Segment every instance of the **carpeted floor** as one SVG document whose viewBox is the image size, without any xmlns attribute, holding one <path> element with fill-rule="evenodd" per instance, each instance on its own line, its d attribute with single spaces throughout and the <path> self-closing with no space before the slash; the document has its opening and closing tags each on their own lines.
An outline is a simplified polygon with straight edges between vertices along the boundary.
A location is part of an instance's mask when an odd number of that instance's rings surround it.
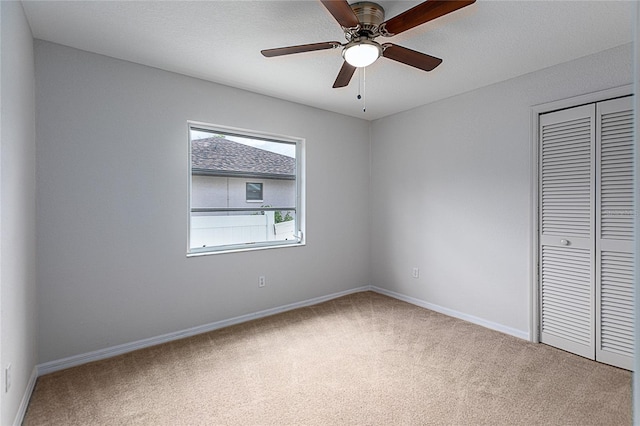
<svg viewBox="0 0 640 426">
<path fill-rule="evenodd" d="M 308 307 L 50 374 L 39 378 L 25 418 L 24 426 L 47 425 L 422 425 L 631 425 L 631 373 L 539 344 L 532 343 L 370 292 L 363 292 Z"/>
</svg>

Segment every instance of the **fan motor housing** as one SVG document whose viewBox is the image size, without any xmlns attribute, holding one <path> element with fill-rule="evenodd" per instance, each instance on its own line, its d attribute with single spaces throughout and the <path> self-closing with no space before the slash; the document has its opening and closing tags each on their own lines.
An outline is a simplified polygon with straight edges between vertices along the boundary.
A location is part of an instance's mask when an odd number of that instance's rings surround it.
<svg viewBox="0 0 640 426">
<path fill-rule="evenodd" d="M 360 35 L 364 35 L 362 32 L 373 34 L 377 33 L 378 28 L 384 21 L 385 13 L 383 7 L 373 2 L 364 1 L 351 4 L 350 6 L 360 23 Z"/>
</svg>

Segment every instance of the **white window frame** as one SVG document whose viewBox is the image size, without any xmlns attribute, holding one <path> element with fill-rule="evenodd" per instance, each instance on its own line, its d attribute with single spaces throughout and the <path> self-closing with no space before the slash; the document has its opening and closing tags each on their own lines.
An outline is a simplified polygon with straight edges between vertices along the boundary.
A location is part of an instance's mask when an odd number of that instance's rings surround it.
<svg viewBox="0 0 640 426">
<path fill-rule="evenodd" d="M 194 257 L 208 255 L 289 247 L 304 246 L 306 242 L 305 233 L 306 220 L 305 207 L 305 139 L 303 138 L 213 124 L 189 120 L 187 124 L 187 139 L 188 153 L 187 157 L 188 183 L 188 203 L 187 210 L 188 214 L 187 237 L 187 257 Z M 191 191 L 192 172 L 191 165 L 191 129 L 207 131 L 225 135 L 264 140 L 271 142 L 295 144 L 296 161 L 295 208 L 296 236 L 295 240 L 279 241 L 265 241 L 228 245 L 191 248 L 191 223 L 192 211 L 191 200 L 192 196 Z"/>
</svg>

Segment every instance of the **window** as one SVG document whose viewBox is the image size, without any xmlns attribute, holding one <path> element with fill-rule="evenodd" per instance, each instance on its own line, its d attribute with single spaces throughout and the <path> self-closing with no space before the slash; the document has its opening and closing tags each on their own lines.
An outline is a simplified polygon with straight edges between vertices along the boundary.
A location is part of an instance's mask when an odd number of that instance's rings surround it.
<svg viewBox="0 0 640 426">
<path fill-rule="evenodd" d="M 263 184 L 259 183 L 247 182 L 246 185 L 246 201 L 259 202 L 263 202 Z"/>
<path fill-rule="evenodd" d="M 189 122 L 189 158 L 190 178 L 188 255 L 195 255 L 252 249 L 298 245 L 303 244 L 303 233 L 304 217 L 302 209 L 303 183 L 303 139 L 279 136 L 212 125 Z"/>
</svg>

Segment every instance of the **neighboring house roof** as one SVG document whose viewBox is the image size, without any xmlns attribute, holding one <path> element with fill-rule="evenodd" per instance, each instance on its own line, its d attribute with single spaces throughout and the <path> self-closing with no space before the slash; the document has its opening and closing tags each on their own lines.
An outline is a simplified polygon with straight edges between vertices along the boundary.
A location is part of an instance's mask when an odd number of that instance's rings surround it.
<svg viewBox="0 0 640 426">
<path fill-rule="evenodd" d="M 295 159 L 290 157 L 235 142 L 219 137 L 213 137 L 204 139 L 193 140 L 191 146 L 192 160 L 192 173 L 199 174 L 221 176 L 256 177 L 283 179 L 295 179 Z"/>
</svg>

